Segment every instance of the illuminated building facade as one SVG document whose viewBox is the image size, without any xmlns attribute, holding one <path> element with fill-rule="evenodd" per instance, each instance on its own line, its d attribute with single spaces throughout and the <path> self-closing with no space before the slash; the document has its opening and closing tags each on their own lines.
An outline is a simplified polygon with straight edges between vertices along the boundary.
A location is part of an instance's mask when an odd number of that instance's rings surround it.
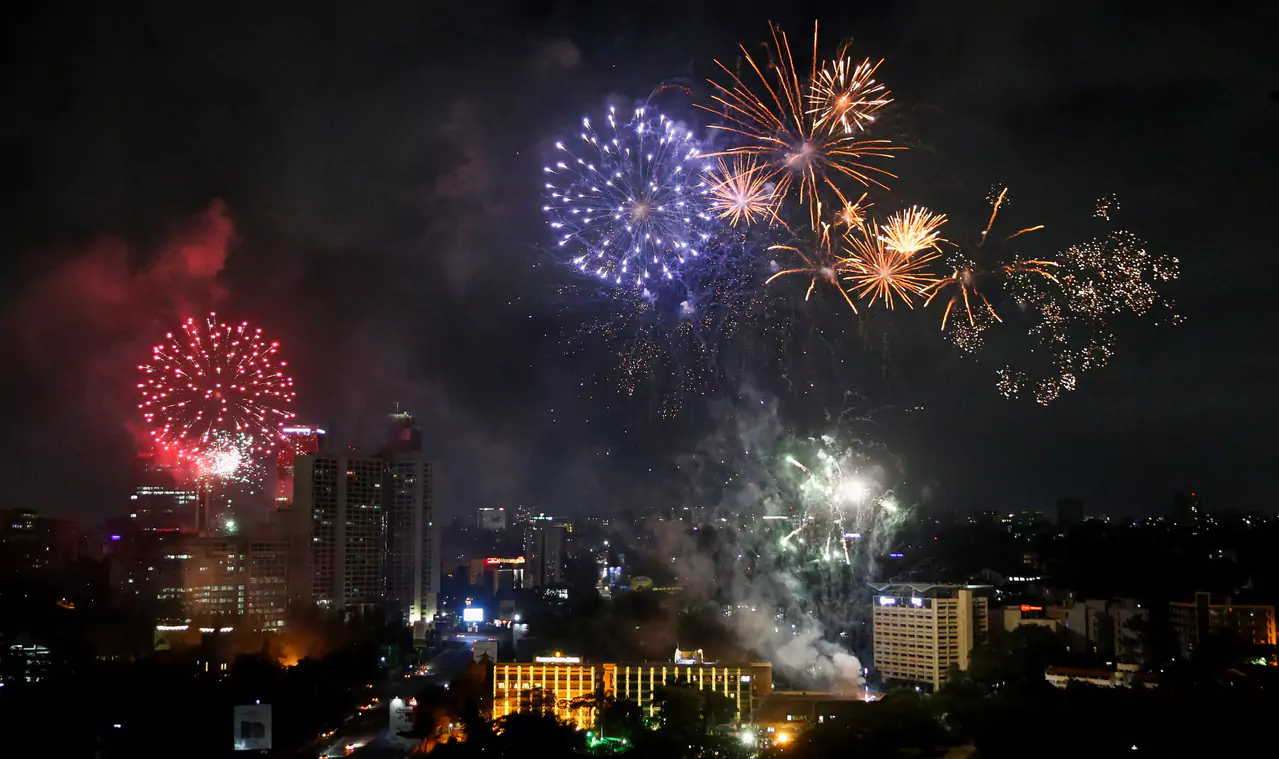
<svg viewBox="0 0 1279 759">
<path fill-rule="evenodd" d="M 721 694 L 735 705 L 735 723 L 751 723 L 758 703 L 772 691 L 772 668 L 770 663 L 760 662 L 745 665 L 649 663 L 637 664 L 615 663 L 583 664 L 577 657 L 558 656 L 542 657 L 533 663 L 497 663 L 494 668 L 493 719 L 539 706 L 552 710 L 559 719 L 576 724 L 580 729 L 589 729 L 595 726 L 595 711 L 580 700 L 590 698 L 599 689 L 608 698 L 635 702 L 648 718 L 660 711 L 654 696 L 665 684 L 678 683 Z"/>
<path fill-rule="evenodd" d="M 722 694 L 735 704 L 735 722 L 741 724 L 753 722 L 756 699 L 753 694 L 762 692 L 767 682 L 767 689 L 771 691 L 771 664 L 757 663 L 746 665 L 720 665 L 716 663 L 678 664 L 603 664 L 605 691 L 615 698 L 633 701 L 640 707 L 646 717 L 655 717 L 659 710 L 655 697 L 655 692 L 668 683 L 679 683 Z"/>
<path fill-rule="evenodd" d="M 974 645 L 985 640 L 988 630 L 988 603 L 984 593 L 988 586 L 923 584 L 872 584 L 876 594 L 873 600 L 873 664 L 884 678 L 930 684 L 934 689 L 941 685 L 951 665 L 968 670 Z"/>
<path fill-rule="evenodd" d="M 1260 646 L 1276 646 L 1275 606 L 1263 605 L 1234 604 L 1229 597 L 1220 598 L 1221 603 L 1213 603 L 1210 592 L 1196 592 L 1194 602 L 1172 602 L 1169 606 L 1169 622 L 1178 643 L 1181 657 L 1191 658 L 1202 642 L 1210 638 L 1223 638 Z"/>
<path fill-rule="evenodd" d="M 600 669 L 595 665 L 583 664 L 574 657 L 550 657 L 559 660 L 555 662 L 513 663 L 499 663 L 494 666 L 493 677 L 494 684 L 492 718 L 498 719 L 508 714 L 538 707 L 549 709 L 562 721 L 574 723 L 581 729 L 591 729 L 595 723 L 595 713 L 592 707 L 572 702 L 593 696 L 602 681 Z"/>
</svg>

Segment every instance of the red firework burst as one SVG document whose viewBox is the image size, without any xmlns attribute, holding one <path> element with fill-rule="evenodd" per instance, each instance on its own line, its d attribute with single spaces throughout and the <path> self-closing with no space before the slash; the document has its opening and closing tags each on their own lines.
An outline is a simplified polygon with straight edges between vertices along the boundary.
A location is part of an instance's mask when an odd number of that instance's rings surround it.
<svg viewBox="0 0 1279 759">
<path fill-rule="evenodd" d="M 137 385 L 142 398 L 139 405 L 156 445 L 183 457 L 203 451 L 220 438 L 233 434 L 248 442 L 248 449 L 261 453 L 269 452 L 280 436 L 279 425 L 295 416 L 287 407 L 294 400 L 293 379 L 285 371 L 288 363 L 277 358 L 279 343 L 264 340 L 261 328 L 252 328 L 246 321 L 236 325 L 222 324 L 212 312 L 205 320 L 187 319 L 180 334 L 167 333 L 166 342 L 154 347 L 151 363 L 137 367 L 145 375 Z"/>
</svg>

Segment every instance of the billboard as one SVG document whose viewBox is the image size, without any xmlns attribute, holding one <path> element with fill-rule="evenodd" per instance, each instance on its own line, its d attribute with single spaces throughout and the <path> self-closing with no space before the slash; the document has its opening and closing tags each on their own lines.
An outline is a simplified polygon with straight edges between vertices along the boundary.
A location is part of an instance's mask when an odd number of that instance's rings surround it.
<svg viewBox="0 0 1279 759">
<path fill-rule="evenodd" d="M 484 609 L 477 607 L 465 607 L 462 612 L 462 617 L 464 622 L 472 623 L 473 622 L 478 623 L 484 621 Z"/>
<path fill-rule="evenodd" d="M 271 705 L 254 704 L 233 706 L 234 736 L 234 750 L 239 751 L 245 750 L 252 751 L 270 750 L 272 746 L 271 737 Z"/>
</svg>

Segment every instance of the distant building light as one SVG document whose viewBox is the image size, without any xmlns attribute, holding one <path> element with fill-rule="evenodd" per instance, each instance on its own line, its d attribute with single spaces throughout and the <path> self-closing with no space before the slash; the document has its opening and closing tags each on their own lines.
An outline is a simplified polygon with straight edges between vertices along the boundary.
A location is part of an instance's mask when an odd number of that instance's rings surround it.
<svg viewBox="0 0 1279 759">
<path fill-rule="evenodd" d="M 789 518 L 784 515 L 766 515 L 761 518 L 767 520 L 783 520 Z"/>
<path fill-rule="evenodd" d="M 901 553 L 890 553 L 889 556 L 891 558 L 903 558 L 905 554 Z"/>
<path fill-rule="evenodd" d="M 122 538 L 122 536 L 118 534 L 113 534 L 109 537 L 111 541 L 120 541 Z"/>
</svg>

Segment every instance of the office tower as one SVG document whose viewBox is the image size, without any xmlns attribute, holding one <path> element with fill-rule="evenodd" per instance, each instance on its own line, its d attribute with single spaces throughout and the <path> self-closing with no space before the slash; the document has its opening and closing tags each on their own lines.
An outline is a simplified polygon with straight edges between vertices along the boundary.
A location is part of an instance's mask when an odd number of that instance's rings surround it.
<svg viewBox="0 0 1279 759">
<path fill-rule="evenodd" d="M 1191 492 L 1189 498 L 1183 492 L 1176 492 L 1173 499 L 1172 512 L 1174 522 L 1180 527 L 1197 526 L 1202 514 L 1202 504 L 1196 493 Z"/>
<path fill-rule="evenodd" d="M 482 507 L 477 510 L 477 525 L 480 530 L 489 531 L 496 531 L 505 530 L 507 526 L 506 511 L 504 507 Z"/>
<path fill-rule="evenodd" d="M 989 586 L 916 583 L 871 584 L 876 593 L 873 602 L 873 664 L 884 678 L 925 683 L 936 689 L 942 684 L 951 665 L 967 671 L 974 646 L 985 639 L 988 629 L 988 603 L 984 593 Z"/>
<path fill-rule="evenodd" d="M 231 535 L 219 536 L 186 534 L 172 542 L 158 560 L 160 564 L 159 585 L 155 594 L 160 614 L 158 627 L 167 631 L 182 627 L 218 630 L 235 626 L 270 631 L 283 629 L 286 602 L 288 541 L 269 535 Z"/>
<path fill-rule="evenodd" d="M 155 451 L 143 451 L 138 453 L 133 462 L 133 492 L 130 497 L 129 514 L 140 530 L 191 530 L 196 523 L 199 494 L 184 472 L 171 462 L 165 462 Z"/>
<path fill-rule="evenodd" d="M 387 598 L 411 624 L 421 621 L 430 623 L 434 620 L 439 584 L 439 552 L 438 533 L 434 526 L 432 465 L 417 452 L 392 454 L 385 462 L 386 534 Z"/>
<path fill-rule="evenodd" d="M 290 533 L 299 547 L 290 576 L 295 578 L 290 589 L 290 596 L 308 596 L 321 607 L 339 610 L 357 610 L 382 601 L 386 590 L 385 576 L 386 530 L 383 491 L 384 459 L 349 450 L 338 454 L 311 454 L 297 458 L 295 464 L 295 506 L 292 512 Z"/>
<path fill-rule="evenodd" d="M 551 517 L 540 515 L 532 519 L 526 535 L 526 561 L 525 580 L 529 587 L 534 587 L 557 584 L 562 581 L 564 561 L 568 538 L 572 528 L 567 522 L 555 520 Z"/>
<path fill-rule="evenodd" d="M 313 425 L 291 425 L 281 429 L 282 437 L 277 457 L 277 479 L 275 500 L 277 508 L 288 508 L 293 502 L 295 467 L 296 457 L 320 452 L 325 430 Z"/>
</svg>

